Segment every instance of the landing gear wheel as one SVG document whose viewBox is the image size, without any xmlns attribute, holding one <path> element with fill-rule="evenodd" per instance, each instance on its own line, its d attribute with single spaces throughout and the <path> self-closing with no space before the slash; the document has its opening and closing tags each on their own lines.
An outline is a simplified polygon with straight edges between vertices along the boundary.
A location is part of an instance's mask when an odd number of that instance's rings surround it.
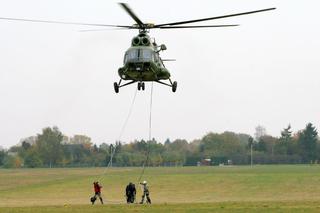
<svg viewBox="0 0 320 213">
<path fill-rule="evenodd" d="M 117 82 L 114 82 L 114 89 L 116 93 L 119 93 L 119 86 Z"/>
<path fill-rule="evenodd" d="M 175 80 L 172 85 L 172 92 L 176 92 L 177 86 L 177 82 Z"/>
<path fill-rule="evenodd" d="M 141 86 L 142 90 L 145 90 L 145 83 L 143 82 L 142 81 Z"/>
<path fill-rule="evenodd" d="M 141 82 L 138 82 L 138 90 L 141 90 L 142 84 L 141 86 Z"/>
</svg>

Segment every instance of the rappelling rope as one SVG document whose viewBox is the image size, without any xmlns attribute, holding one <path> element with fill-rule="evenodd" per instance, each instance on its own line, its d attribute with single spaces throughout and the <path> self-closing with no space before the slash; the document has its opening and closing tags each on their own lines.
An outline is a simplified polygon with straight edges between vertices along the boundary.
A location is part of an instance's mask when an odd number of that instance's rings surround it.
<svg viewBox="0 0 320 213">
<path fill-rule="evenodd" d="M 151 88 L 150 100 L 150 104 L 149 119 L 149 142 L 151 141 L 152 125 L 152 111 L 153 95 L 153 83 L 152 81 Z"/>
<path fill-rule="evenodd" d="M 148 142 L 147 153 L 145 161 L 143 162 L 142 169 L 140 176 L 138 180 L 138 182 L 139 184 L 144 174 L 146 166 L 149 160 L 150 151 L 151 147 L 150 145 L 152 132 L 152 114 L 153 94 L 153 83 L 152 81 L 151 87 L 150 100 L 149 119 L 149 128 L 148 135 L 149 139 Z M 134 104 L 136 99 L 137 89 L 136 89 L 130 106 L 128 114 L 122 127 L 119 135 L 118 139 L 119 143 L 124 132 L 128 122 L 133 110 Z M 115 153 L 117 146 L 115 146 L 111 152 L 110 160 L 109 161 L 107 165 L 107 167 L 104 173 L 100 175 L 100 177 L 105 175 L 107 173 L 107 169 L 110 168 L 111 163 Z"/>
<path fill-rule="evenodd" d="M 122 137 L 123 134 L 128 122 L 130 117 L 132 113 L 133 108 L 135 101 L 137 93 L 137 88 L 136 88 L 133 99 L 132 100 L 132 101 L 128 114 L 124 123 L 121 130 L 119 135 L 118 137 L 118 141 L 120 141 Z"/>
<path fill-rule="evenodd" d="M 148 134 L 149 138 L 148 142 L 147 153 L 146 158 L 144 162 L 142 167 L 143 167 L 139 178 L 138 181 L 139 184 L 140 182 L 142 177 L 143 177 L 145 170 L 147 164 L 148 164 L 151 146 L 150 146 L 152 131 L 152 112 L 153 92 L 153 81 L 151 85 L 150 102 L 149 121 L 149 129 Z M 136 88 L 129 110 L 128 114 L 122 127 L 118 138 L 118 141 L 119 143 L 124 132 L 128 122 L 133 110 L 134 105 L 136 98 L 137 90 Z M 117 146 L 115 146 L 111 151 L 111 156 L 104 173 L 101 174 L 100 177 L 104 176 L 107 172 L 107 169 L 110 168 L 112 160 L 114 156 Z M 118 203 L 118 201 L 111 201 L 114 203 Z"/>
<path fill-rule="evenodd" d="M 119 143 L 121 139 L 128 122 L 130 117 L 131 117 L 131 116 L 133 109 L 136 98 L 137 92 L 137 88 L 134 93 L 134 95 L 129 109 L 128 114 L 122 127 L 117 140 Z M 107 170 L 111 165 L 111 163 L 113 159 L 115 152 L 117 148 L 117 146 L 115 146 L 111 151 L 110 159 L 107 165 L 107 167 L 105 171 L 101 176 L 104 176 L 106 174 Z"/>
<path fill-rule="evenodd" d="M 118 138 L 119 143 L 126 127 L 133 110 L 134 105 L 136 98 L 137 93 L 137 89 L 136 88 L 134 95 L 129 109 L 128 114 L 122 127 L 120 133 L 118 137 Z M 102 176 L 106 175 L 107 172 L 111 165 L 112 160 L 114 156 L 117 146 L 115 146 L 111 151 L 110 159 L 105 170 L 99 177 L 100 180 Z M 123 202 L 116 200 L 111 200 L 113 201 L 108 200 L 108 203 L 119 204 Z"/>
<path fill-rule="evenodd" d="M 147 152 L 146 158 L 144 162 L 143 163 L 142 170 L 138 180 L 138 182 L 139 184 L 144 174 L 146 166 L 147 165 L 149 160 L 150 150 L 151 146 L 150 145 L 151 141 L 152 125 L 152 111 L 153 95 L 153 81 L 151 85 L 150 101 L 149 118 L 149 136 Z"/>
</svg>

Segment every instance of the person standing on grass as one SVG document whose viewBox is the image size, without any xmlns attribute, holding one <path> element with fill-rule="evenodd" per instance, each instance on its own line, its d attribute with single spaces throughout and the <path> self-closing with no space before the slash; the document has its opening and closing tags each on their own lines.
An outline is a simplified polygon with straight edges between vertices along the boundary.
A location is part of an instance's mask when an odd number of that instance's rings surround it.
<svg viewBox="0 0 320 213">
<path fill-rule="evenodd" d="M 149 188 L 147 184 L 147 181 L 142 181 L 144 182 L 140 183 L 143 187 L 143 192 L 142 199 L 140 203 L 141 204 L 143 204 L 145 196 L 147 198 L 146 203 L 147 203 L 151 204 L 151 200 L 149 196 Z"/>
<path fill-rule="evenodd" d="M 97 198 L 97 196 L 100 200 L 101 204 L 103 204 L 103 200 L 101 196 L 101 190 L 102 186 L 100 185 L 98 181 L 97 181 L 93 183 L 94 187 L 94 191 L 95 195 L 91 198 L 92 205 L 94 204 Z"/>
<path fill-rule="evenodd" d="M 128 205 L 130 203 L 134 203 L 136 194 L 136 191 L 135 184 L 134 184 L 130 182 L 126 187 L 126 196 Z"/>
</svg>

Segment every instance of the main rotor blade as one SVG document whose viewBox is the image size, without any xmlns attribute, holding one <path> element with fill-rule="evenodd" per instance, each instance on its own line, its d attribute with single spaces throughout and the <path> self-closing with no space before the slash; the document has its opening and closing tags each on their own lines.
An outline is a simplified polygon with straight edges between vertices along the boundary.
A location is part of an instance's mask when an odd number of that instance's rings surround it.
<svg viewBox="0 0 320 213">
<path fill-rule="evenodd" d="M 184 21 L 179 22 L 175 22 L 163 24 L 156 25 L 154 26 L 155 28 L 165 26 L 169 26 L 185 24 L 199 22 L 211 20 L 218 19 L 226 18 L 231 17 L 245 15 L 256 13 L 263 12 L 276 9 L 277 8 L 269 8 L 260 10 L 245 12 L 241 13 L 226 15 L 213 17 L 200 19 Z"/>
<path fill-rule="evenodd" d="M 4 17 L 0 17 L 0 20 L 17 21 L 31 22 L 42 23 L 59 24 L 77 25 L 92 26 L 112 27 L 129 28 L 133 27 L 131 26 L 116 25 L 98 24 L 85 23 L 73 22 L 68 22 L 56 21 L 42 20 L 30 19 L 16 18 Z"/>
<path fill-rule="evenodd" d="M 110 28 L 98 29 L 94 29 L 80 30 L 77 32 L 91 32 L 106 31 L 121 30 L 125 30 L 136 29 L 138 28 L 130 28 L 128 27 L 124 28 L 120 27 L 118 28 Z"/>
<path fill-rule="evenodd" d="M 122 7 L 131 17 L 132 18 L 135 20 L 138 25 L 142 28 L 144 27 L 144 23 L 138 18 L 129 6 L 125 3 L 120 3 L 118 4 L 122 6 Z"/>
<path fill-rule="evenodd" d="M 176 59 L 160 59 L 163 61 L 176 61 Z"/>
<path fill-rule="evenodd" d="M 206 28 L 221 27 L 231 27 L 240 26 L 238 25 L 200 25 L 198 26 L 163 26 L 158 28 L 163 29 L 176 29 L 191 28 Z"/>
</svg>

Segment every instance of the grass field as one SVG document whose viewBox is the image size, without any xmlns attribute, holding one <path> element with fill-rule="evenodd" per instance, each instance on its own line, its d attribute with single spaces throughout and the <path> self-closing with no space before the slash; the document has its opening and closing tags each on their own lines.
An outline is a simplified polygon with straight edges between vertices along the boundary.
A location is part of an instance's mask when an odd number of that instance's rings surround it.
<svg viewBox="0 0 320 213">
<path fill-rule="evenodd" d="M 173 212 L 210 212 L 214 211 L 225 212 L 309 212 L 320 212 L 320 166 L 298 165 L 287 166 L 281 165 L 277 166 L 255 166 L 251 168 L 246 166 L 218 167 L 193 167 L 147 168 L 144 177 L 149 182 L 151 198 L 154 204 L 150 206 L 142 205 L 125 205 L 124 190 L 127 183 L 131 181 L 136 183 L 142 168 L 116 168 L 112 169 L 98 168 L 64 169 L 38 169 L 0 170 L 0 212 L 49 212 L 141 212 L 145 211 L 158 212 L 168 211 Z M 88 199 L 92 194 L 92 183 L 97 179 L 103 186 L 103 196 L 107 205 L 99 205 L 91 206 Z M 141 191 L 138 187 L 138 199 L 140 199 Z"/>
</svg>

